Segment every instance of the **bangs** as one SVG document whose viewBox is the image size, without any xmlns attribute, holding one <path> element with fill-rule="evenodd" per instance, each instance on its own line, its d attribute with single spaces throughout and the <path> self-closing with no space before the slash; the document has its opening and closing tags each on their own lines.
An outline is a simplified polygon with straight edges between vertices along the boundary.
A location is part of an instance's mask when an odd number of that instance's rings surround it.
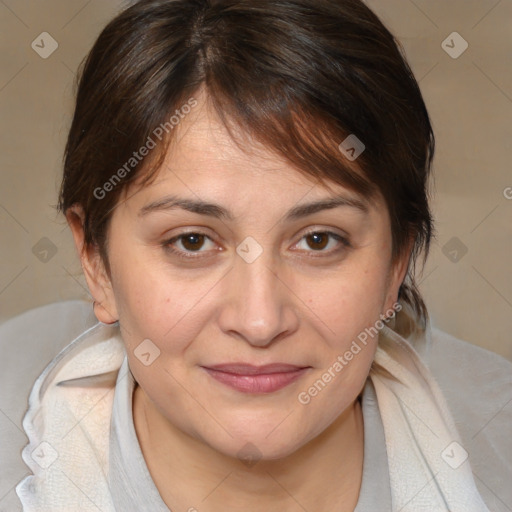
<svg viewBox="0 0 512 512">
<path fill-rule="evenodd" d="M 287 161 L 300 172 L 327 188 L 334 183 L 345 187 L 368 199 L 372 197 L 378 190 L 365 171 L 365 160 L 363 154 L 358 157 L 357 162 L 350 162 L 340 149 L 340 144 L 349 136 L 353 134 L 345 130 L 333 119 L 320 112 L 314 112 L 306 106 L 282 96 L 282 91 L 272 92 L 265 97 L 254 97 L 242 98 L 241 102 L 233 102 L 233 97 L 240 98 L 240 96 L 230 96 L 231 92 L 214 87 L 218 84 L 212 84 L 209 91 L 211 100 L 219 117 L 233 140 L 243 149 L 248 146 L 246 138 L 239 135 L 249 134 L 264 147 Z"/>
<path fill-rule="evenodd" d="M 243 98 L 239 95 L 231 96 L 231 92 L 222 90 L 216 82 L 208 87 L 203 83 L 191 96 L 204 92 L 209 103 L 228 133 L 230 137 L 240 150 L 248 154 L 260 144 L 263 149 L 272 153 L 290 164 L 299 172 L 321 186 L 329 189 L 333 184 L 342 186 L 369 200 L 379 193 L 376 183 L 371 180 L 370 172 L 366 169 L 368 165 L 363 152 L 355 161 L 350 161 L 340 149 L 341 143 L 353 134 L 343 129 L 336 121 L 322 113 L 308 110 L 306 106 L 295 103 L 288 104 L 289 100 L 278 96 L 278 91 L 265 97 L 253 97 Z M 138 181 L 142 187 L 154 182 L 156 174 L 163 164 L 171 145 L 179 130 L 168 133 L 158 149 L 154 159 L 145 163 L 146 170 L 138 170 Z M 169 112 L 177 110 L 174 104 Z"/>
</svg>

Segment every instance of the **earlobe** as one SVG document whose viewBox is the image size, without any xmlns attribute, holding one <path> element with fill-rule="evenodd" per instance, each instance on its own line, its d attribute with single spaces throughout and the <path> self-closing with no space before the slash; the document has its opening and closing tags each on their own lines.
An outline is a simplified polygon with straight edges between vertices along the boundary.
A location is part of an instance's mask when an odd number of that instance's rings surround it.
<svg viewBox="0 0 512 512">
<path fill-rule="evenodd" d="M 107 324 L 112 324 L 118 321 L 116 317 L 105 308 L 104 308 L 102 304 L 94 300 L 93 305 L 93 310 L 96 317 L 100 322 Z"/>
<path fill-rule="evenodd" d="M 79 204 L 71 206 L 66 213 L 66 218 L 72 232 L 75 245 L 89 289 L 94 301 L 93 306 L 95 315 L 100 322 L 108 324 L 115 323 L 118 319 L 116 304 L 111 281 L 106 271 L 97 246 L 86 246 L 84 232 L 84 213 L 82 208 Z"/>
</svg>

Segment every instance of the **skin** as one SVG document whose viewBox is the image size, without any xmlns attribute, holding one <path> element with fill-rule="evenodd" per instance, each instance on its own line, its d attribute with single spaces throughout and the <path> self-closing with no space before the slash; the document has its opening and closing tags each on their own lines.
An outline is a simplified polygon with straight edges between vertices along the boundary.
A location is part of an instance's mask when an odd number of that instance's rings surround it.
<svg viewBox="0 0 512 512">
<path fill-rule="evenodd" d="M 197 510 L 204 512 L 224 510 L 301 511 L 353 510 L 358 500 L 362 472 L 364 428 L 359 396 L 365 383 L 377 346 L 376 336 L 305 406 L 298 401 L 299 392 L 307 391 L 366 328 L 374 325 L 395 303 L 407 269 L 410 252 L 392 266 L 390 218 L 381 196 L 371 203 L 367 214 L 348 206 L 323 210 L 293 221 L 284 221 L 285 212 L 298 205 L 339 195 L 355 198 L 355 193 L 336 184 L 328 189 L 312 182 L 280 158 L 253 142 L 246 152 L 237 147 L 213 113 L 203 92 L 195 96 L 200 103 L 179 125 L 165 163 L 153 184 L 129 191 L 113 212 L 108 238 L 111 273 L 108 277 L 97 249 L 83 246 L 82 211 L 78 205 L 66 213 L 91 293 L 100 305 L 94 309 L 99 320 L 107 324 L 119 320 L 132 372 L 138 384 L 134 392 L 133 413 L 136 431 L 148 468 L 163 499 L 172 510 Z M 240 361 L 257 365 L 278 362 L 310 367 L 300 379 L 278 391 L 265 394 L 244 394 L 216 381 L 200 367 Z M 176 208 L 139 215 L 141 208 L 170 194 L 219 204 L 231 212 L 234 220 L 221 219 Z M 263 252 L 250 264 L 237 254 L 236 249 L 248 235 L 257 241 Z M 141 363 L 133 351 L 147 338 L 161 353 L 148 367 Z M 183 259 L 165 249 L 165 241 L 189 231 L 208 235 L 203 239 L 178 238 L 173 247 L 198 258 Z M 350 248 L 330 236 L 319 241 L 306 234 L 329 231 L 349 238 Z M 238 453 L 248 442 L 257 461 L 249 466 L 240 459 Z"/>
</svg>

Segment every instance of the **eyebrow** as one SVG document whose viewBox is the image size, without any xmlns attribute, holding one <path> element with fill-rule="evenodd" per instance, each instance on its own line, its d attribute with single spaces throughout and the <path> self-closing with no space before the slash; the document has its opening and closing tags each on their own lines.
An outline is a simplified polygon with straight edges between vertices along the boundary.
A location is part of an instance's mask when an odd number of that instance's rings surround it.
<svg viewBox="0 0 512 512">
<path fill-rule="evenodd" d="M 209 216 L 223 220 L 234 221 L 234 217 L 232 213 L 221 205 L 200 200 L 194 200 L 180 197 L 175 195 L 171 195 L 150 203 L 141 208 L 138 214 L 139 217 L 143 217 L 153 212 L 181 209 L 197 214 Z M 355 198 L 351 198 L 343 196 L 337 196 L 335 197 L 298 205 L 288 211 L 283 220 L 285 221 L 294 221 L 321 211 L 342 207 L 349 207 L 357 210 L 366 215 L 369 213 L 369 207 L 366 201 Z"/>
</svg>

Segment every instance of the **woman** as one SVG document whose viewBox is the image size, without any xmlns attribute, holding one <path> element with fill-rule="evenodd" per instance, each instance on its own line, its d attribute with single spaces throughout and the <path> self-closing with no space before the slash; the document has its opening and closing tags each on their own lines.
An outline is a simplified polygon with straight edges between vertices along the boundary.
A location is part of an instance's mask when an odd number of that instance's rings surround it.
<svg viewBox="0 0 512 512">
<path fill-rule="evenodd" d="M 494 368 L 500 403 L 511 395 L 509 362 L 431 329 L 425 307 L 414 281 L 414 264 L 422 251 L 426 259 L 433 229 L 428 199 L 428 181 L 434 150 L 434 137 L 422 96 L 398 44 L 376 16 L 359 0 L 154 0 L 137 2 L 113 19 L 99 36 L 81 71 L 74 117 L 68 137 L 59 206 L 69 222 L 99 322 L 73 341 L 47 368 L 34 385 L 23 425 L 30 441 L 22 455 L 32 472 L 16 488 L 25 510 L 148 510 L 383 511 L 489 511 L 505 491 L 474 477 L 472 469 L 488 456 L 502 463 L 495 484 L 512 476 L 510 461 L 499 459 L 511 443 L 502 434 L 511 412 L 501 410 L 473 454 L 455 425 L 488 406 L 490 395 L 482 384 L 478 396 L 470 395 L 469 366 L 445 378 L 441 364 L 454 358 L 480 359 L 484 374 Z M 471 424 L 476 430 L 491 416 L 488 410 Z M 453 406 L 457 392 L 461 409 Z"/>
</svg>

